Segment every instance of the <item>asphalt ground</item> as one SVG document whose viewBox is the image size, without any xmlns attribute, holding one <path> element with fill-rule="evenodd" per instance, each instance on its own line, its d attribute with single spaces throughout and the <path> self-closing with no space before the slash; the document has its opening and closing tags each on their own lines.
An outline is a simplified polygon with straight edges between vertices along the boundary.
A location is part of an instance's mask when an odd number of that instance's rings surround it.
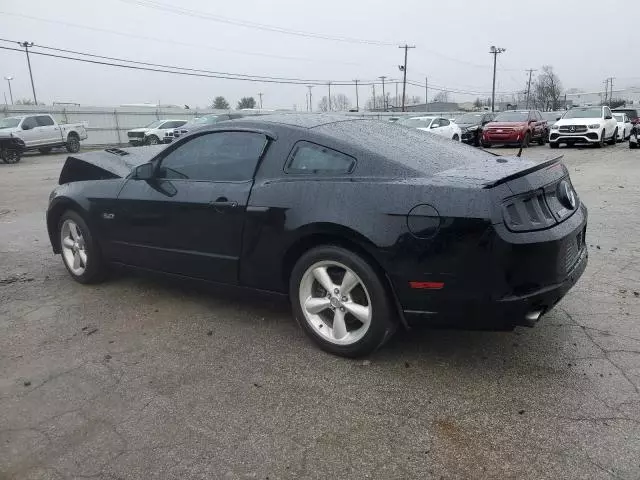
<svg viewBox="0 0 640 480">
<path fill-rule="evenodd" d="M 622 144 L 601 149 L 530 147 L 523 155 L 536 158 L 562 152 L 577 190 L 589 209 L 589 267 L 575 288 L 532 329 L 520 328 L 511 333 L 421 329 L 398 333 L 384 348 L 367 359 L 347 360 L 322 353 L 305 338 L 281 300 L 182 284 L 151 277 L 118 272 L 104 285 L 84 286 L 71 281 L 59 256 L 52 255 L 44 222 L 48 194 L 55 185 L 65 154 L 26 155 L 18 165 L 0 165 L 0 479 L 341 479 L 482 478 L 557 479 L 640 478 L 640 153 Z"/>
</svg>

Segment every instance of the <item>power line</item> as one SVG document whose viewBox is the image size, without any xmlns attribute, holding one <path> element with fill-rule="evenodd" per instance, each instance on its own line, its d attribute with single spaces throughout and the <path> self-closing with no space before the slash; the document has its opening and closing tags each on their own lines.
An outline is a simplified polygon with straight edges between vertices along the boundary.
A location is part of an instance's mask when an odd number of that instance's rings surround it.
<svg viewBox="0 0 640 480">
<path fill-rule="evenodd" d="M 165 4 L 160 2 L 148 0 L 120 0 L 122 2 L 153 9 L 175 14 L 208 20 L 237 26 L 302 37 L 343 42 L 382 46 L 395 46 L 396 43 L 383 42 L 375 40 L 325 34 L 314 32 L 309 32 L 253 22 L 225 17 L 208 13 Z"/>
<path fill-rule="evenodd" d="M 99 55 L 78 51 L 40 45 L 33 45 L 39 48 L 85 56 L 102 60 L 107 60 L 121 62 L 135 65 L 128 65 L 121 63 L 115 63 L 48 53 L 30 50 L 30 54 L 110 66 L 140 70 L 179 74 L 212 78 L 228 79 L 270 83 L 327 85 L 325 84 L 331 80 L 307 79 L 284 77 L 274 77 L 214 71 L 153 63 Z M 336 85 L 351 85 L 352 81 L 330 81 Z M 0 38 L 0 41 L 12 43 L 21 43 L 11 40 Z M 5 47 L 0 48 L 7 50 L 22 51 L 15 48 Z M 367 81 L 363 83 L 370 85 L 376 81 Z"/>
</svg>

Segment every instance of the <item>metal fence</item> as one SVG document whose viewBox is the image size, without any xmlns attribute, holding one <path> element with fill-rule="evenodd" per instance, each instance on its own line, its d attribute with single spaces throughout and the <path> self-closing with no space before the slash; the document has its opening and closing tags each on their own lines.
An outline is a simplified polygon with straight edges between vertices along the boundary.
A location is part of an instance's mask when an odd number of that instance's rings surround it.
<svg viewBox="0 0 640 480">
<path fill-rule="evenodd" d="M 88 134 L 88 139 L 82 143 L 86 145 L 109 145 L 124 144 L 128 142 L 127 131 L 134 128 L 143 127 L 154 121 L 161 119 L 180 119 L 189 120 L 205 114 L 216 113 L 229 113 L 231 110 L 191 109 L 172 107 L 163 108 L 159 107 L 88 107 L 61 105 L 45 106 L 12 105 L 0 106 L 0 113 L 2 117 L 27 115 L 38 113 L 47 113 L 52 115 L 58 123 L 85 123 Z M 343 113 L 350 116 L 376 118 L 383 120 L 387 120 L 391 117 L 420 115 L 420 112 L 401 113 L 395 112 L 332 112 Z M 428 112 L 429 116 L 442 116 L 448 118 L 454 118 L 463 112 Z M 261 113 L 258 111 L 246 112 L 252 114 Z"/>
</svg>

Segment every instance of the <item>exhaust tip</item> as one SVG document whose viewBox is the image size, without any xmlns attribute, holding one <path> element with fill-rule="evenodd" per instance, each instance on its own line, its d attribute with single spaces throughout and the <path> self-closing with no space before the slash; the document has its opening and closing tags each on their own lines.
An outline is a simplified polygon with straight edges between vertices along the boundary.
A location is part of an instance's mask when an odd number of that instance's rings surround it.
<svg viewBox="0 0 640 480">
<path fill-rule="evenodd" d="M 526 313 L 524 317 L 523 327 L 524 326 L 533 327 L 538 321 L 543 313 L 545 311 L 543 310 L 533 310 L 531 311 Z"/>
</svg>

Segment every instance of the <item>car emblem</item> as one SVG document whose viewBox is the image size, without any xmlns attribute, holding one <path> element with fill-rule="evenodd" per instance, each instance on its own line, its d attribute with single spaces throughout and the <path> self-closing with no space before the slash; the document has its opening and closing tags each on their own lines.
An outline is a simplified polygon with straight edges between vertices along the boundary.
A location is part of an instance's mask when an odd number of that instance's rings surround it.
<svg viewBox="0 0 640 480">
<path fill-rule="evenodd" d="M 569 132 L 575 132 L 575 126 L 571 126 L 569 130 L 571 131 Z"/>
<path fill-rule="evenodd" d="M 576 206 L 576 197 L 575 192 L 569 182 L 565 180 L 560 182 L 558 189 L 558 197 L 561 203 L 567 208 L 573 210 Z"/>
<path fill-rule="evenodd" d="M 502 133 L 504 131 L 502 129 L 498 129 L 497 131 L 498 133 Z"/>
</svg>

